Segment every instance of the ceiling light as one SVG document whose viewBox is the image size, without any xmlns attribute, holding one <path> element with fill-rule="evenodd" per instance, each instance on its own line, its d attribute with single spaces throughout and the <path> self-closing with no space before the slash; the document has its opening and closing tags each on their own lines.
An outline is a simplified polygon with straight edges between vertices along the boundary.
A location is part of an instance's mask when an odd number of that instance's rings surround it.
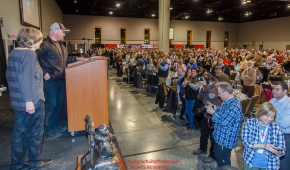
<svg viewBox="0 0 290 170">
<path fill-rule="evenodd" d="M 253 14 L 250 12 L 246 12 L 245 15 L 247 16 Z"/>
<path fill-rule="evenodd" d="M 245 4 L 246 2 L 246 0 L 242 0 L 244 1 L 241 3 Z"/>
<path fill-rule="evenodd" d="M 153 17 L 155 17 L 155 14 L 150 15 Z"/>
<path fill-rule="evenodd" d="M 72 1 L 75 3 L 77 3 L 77 0 Z"/>
<path fill-rule="evenodd" d="M 208 9 L 207 12 L 208 13 L 212 13 L 213 12 L 212 9 Z"/>
<path fill-rule="evenodd" d="M 170 6 L 169 10 L 172 10 L 173 8 L 174 7 Z"/>
<path fill-rule="evenodd" d="M 290 8 L 290 4 L 286 7 Z"/>
<path fill-rule="evenodd" d="M 110 10 L 109 14 L 113 14 L 112 10 L 111 12 Z"/>
<path fill-rule="evenodd" d="M 248 3 L 249 3 L 252 1 L 250 0 L 245 1 Z"/>
<path fill-rule="evenodd" d="M 221 17 L 219 17 L 218 20 L 220 20 L 220 21 L 224 19 Z"/>
<path fill-rule="evenodd" d="M 78 12 L 78 9 L 76 9 L 75 12 Z"/>
<path fill-rule="evenodd" d="M 116 6 L 118 7 L 122 4 L 119 3 L 117 3 Z"/>
<path fill-rule="evenodd" d="M 188 16 L 185 16 L 185 19 L 187 19 L 191 16 L 186 15 Z"/>
</svg>

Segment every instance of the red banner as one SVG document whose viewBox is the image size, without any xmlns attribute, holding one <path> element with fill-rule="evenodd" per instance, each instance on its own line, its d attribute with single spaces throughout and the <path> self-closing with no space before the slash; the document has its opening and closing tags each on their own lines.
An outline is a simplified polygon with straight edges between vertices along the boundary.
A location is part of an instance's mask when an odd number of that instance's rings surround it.
<svg viewBox="0 0 290 170">
<path fill-rule="evenodd" d="M 183 44 L 174 44 L 174 48 L 178 49 L 182 49 L 186 46 Z"/>
<path fill-rule="evenodd" d="M 104 47 L 109 48 L 117 48 L 117 44 L 104 44 Z"/>
</svg>

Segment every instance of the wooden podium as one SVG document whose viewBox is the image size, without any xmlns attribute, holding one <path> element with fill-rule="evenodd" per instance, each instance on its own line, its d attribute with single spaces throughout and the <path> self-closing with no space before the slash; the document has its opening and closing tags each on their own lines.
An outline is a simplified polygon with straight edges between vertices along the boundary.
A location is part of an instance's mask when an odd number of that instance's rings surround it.
<svg viewBox="0 0 290 170">
<path fill-rule="evenodd" d="M 109 124 L 108 111 L 108 71 L 107 64 L 108 60 L 104 57 L 94 57 L 89 60 L 85 61 L 79 61 L 68 65 L 65 71 L 66 77 L 66 91 L 67 101 L 68 123 L 68 131 L 71 132 L 85 130 L 85 120 L 86 115 L 91 114 L 92 116 L 95 128 L 96 128 L 101 124 Z"/>
</svg>

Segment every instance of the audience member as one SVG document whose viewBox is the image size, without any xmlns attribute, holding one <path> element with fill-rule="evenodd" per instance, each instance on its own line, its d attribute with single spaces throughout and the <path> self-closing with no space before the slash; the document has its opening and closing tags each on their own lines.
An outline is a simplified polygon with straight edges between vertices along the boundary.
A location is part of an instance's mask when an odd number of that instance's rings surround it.
<svg viewBox="0 0 290 170">
<path fill-rule="evenodd" d="M 284 81 L 285 74 L 284 73 L 282 70 L 282 66 L 278 64 L 276 65 L 275 65 L 273 70 L 271 71 L 270 72 L 268 76 L 268 82 L 271 87 L 273 87 L 275 83 L 275 82 L 280 81 Z"/>
<path fill-rule="evenodd" d="M 157 64 L 158 68 L 158 76 L 160 83 L 165 83 L 166 81 L 167 76 L 168 78 L 169 70 L 169 66 L 167 62 L 167 59 L 164 57 L 163 56 L 161 63 Z"/>
<path fill-rule="evenodd" d="M 290 104 L 290 99 L 287 95 L 288 91 L 288 85 L 284 82 L 275 82 L 272 91 L 274 98 L 269 101 L 269 102 L 273 104 L 276 110 L 276 119 L 275 121 L 280 128 L 282 129 L 282 133 L 284 134 L 286 148 L 290 148 Z M 280 166 L 280 170 L 285 170 L 289 169 L 290 156 L 290 152 L 286 151 L 285 155 L 281 159 Z"/>
<path fill-rule="evenodd" d="M 216 66 L 219 66 L 222 71 L 223 72 L 227 75 L 228 75 L 229 78 L 230 76 L 230 70 L 229 66 L 228 66 L 223 63 L 223 59 L 222 58 L 218 58 L 217 64 L 212 68 L 216 68 Z M 214 76 L 218 75 L 215 73 L 215 69 L 212 69 L 211 74 Z"/>
<path fill-rule="evenodd" d="M 201 131 L 200 136 L 200 145 L 199 149 L 193 151 L 193 154 L 196 155 L 203 154 L 207 153 L 208 140 L 210 137 L 211 146 L 209 155 L 205 158 L 202 160 L 205 162 L 209 162 L 213 161 L 214 158 L 215 160 L 214 153 L 214 146 L 215 144 L 212 133 L 213 133 L 213 125 L 210 114 L 205 113 L 202 119 Z M 216 87 L 217 81 L 211 74 L 208 73 L 204 75 L 209 79 L 209 83 L 208 84 L 204 81 L 199 81 L 199 84 L 203 85 L 202 86 L 199 91 L 198 98 L 199 100 L 205 102 L 209 102 L 217 106 L 221 106 L 222 102 L 218 96 L 218 92 Z"/>
<path fill-rule="evenodd" d="M 252 61 L 248 61 L 247 64 L 247 68 L 245 68 L 241 75 L 240 79 L 243 80 L 244 84 L 244 85 L 242 89 L 242 93 L 246 94 L 250 99 L 254 94 L 255 90 L 256 75 L 256 71 L 253 67 L 253 63 Z"/>
<path fill-rule="evenodd" d="M 225 82 L 220 82 L 217 86 L 218 95 L 223 102 L 220 107 L 216 106 L 216 107 L 212 104 L 208 102 L 209 106 L 206 106 L 207 113 L 212 115 L 212 122 L 214 122 L 214 128 L 213 137 L 215 141 L 214 151 L 214 155 L 219 167 L 227 165 L 231 165 L 230 157 L 232 149 L 236 148 L 238 143 L 238 135 L 241 122 L 243 117 L 242 114 L 242 108 L 240 102 L 233 93 L 233 88 L 229 83 Z"/>
<path fill-rule="evenodd" d="M 187 127 L 188 131 L 190 129 L 195 129 L 194 124 L 194 117 L 193 110 L 195 102 L 197 99 L 198 94 L 200 85 L 198 83 L 197 70 L 193 68 L 192 70 L 191 68 L 191 76 L 184 79 L 183 83 L 181 85 L 184 89 L 185 87 L 185 104 L 186 112 L 188 116 L 188 120 L 189 126 Z"/>
<path fill-rule="evenodd" d="M 220 82 L 226 82 L 230 84 L 230 79 L 228 75 L 221 71 L 223 70 L 218 66 L 215 66 L 213 69 L 215 73 L 216 76 L 214 77 Z"/>
<path fill-rule="evenodd" d="M 254 67 L 253 67 L 256 71 L 256 83 L 254 83 L 260 85 L 261 82 L 262 84 L 261 80 L 262 82 L 263 76 L 260 70 L 259 69 L 259 65 L 256 63 L 254 63 Z"/>
<path fill-rule="evenodd" d="M 177 75 L 179 76 L 183 76 L 186 71 L 186 66 L 183 62 L 183 59 L 179 59 L 176 69 Z"/>
<path fill-rule="evenodd" d="M 177 87 L 178 101 L 179 105 L 182 104 L 182 108 L 181 108 L 179 117 L 181 120 L 185 120 L 183 116 L 185 112 L 185 88 L 187 87 L 182 86 L 182 84 L 184 81 L 184 79 L 188 79 L 191 75 L 191 69 L 187 69 L 183 77 L 182 75 L 178 80 L 177 83 Z"/>
<path fill-rule="evenodd" d="M 260 105 L 257 109 L 255 114 L 257 118 L 252 118 L 248 120 L 243 124 L 242 135 L 242 141 L 245 147 L 243 155 L 244 161 L 244 170 L 259 169 L 279 169 L 279 158 L 285 154 L 285 145 L 284 136 L 281 129 L 278 125 L 274 123 L 276 114 L 276 110 L 271 103 L 265 102 Z"/>
</svg>

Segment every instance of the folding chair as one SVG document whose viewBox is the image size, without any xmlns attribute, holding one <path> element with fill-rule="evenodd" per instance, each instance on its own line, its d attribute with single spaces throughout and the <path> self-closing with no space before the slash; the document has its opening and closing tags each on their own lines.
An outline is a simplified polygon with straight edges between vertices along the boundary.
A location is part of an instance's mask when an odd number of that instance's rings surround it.
<svg viewBox="0 0 290 170">
<path fill-rule="evenodd" d="M 246 98 L 248 99 L 245 99 L 241 101 L 240 102 L 242 106 L 243 119 L 245 119 L 245 115 L 248 107 L 251 99 L 250 98 Z"/>
<path fill-rule="evenodd" d="M 251 99 L 245 114 L 250 114 L 251 118 L 253 115 L 253 111 L 256 103 L 260 96 L 256 95 L 257 96 L 253 96 Z"/>
</svg>

